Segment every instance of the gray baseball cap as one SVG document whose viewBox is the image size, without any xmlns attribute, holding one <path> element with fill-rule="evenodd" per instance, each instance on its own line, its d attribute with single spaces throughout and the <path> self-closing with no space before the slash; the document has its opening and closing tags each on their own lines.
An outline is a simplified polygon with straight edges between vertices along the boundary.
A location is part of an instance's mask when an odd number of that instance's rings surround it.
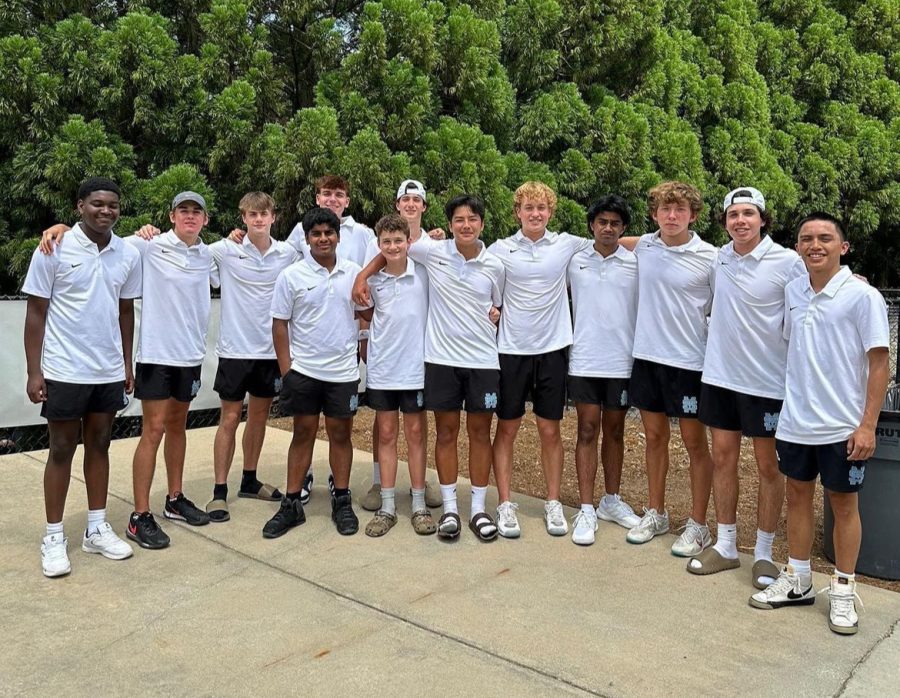
<svg viewBox="0 0 900 698">
<path fill-rule="evenodd" d="M 183 191 L 175 196 L 172 202 L 171 209 L 174 211 L 180 203 L 189 202 L 193 202 L 201 206 L 204 211 L 208 211 L 205 200 L 203 196 L 193 191 Z"/>
</svg>

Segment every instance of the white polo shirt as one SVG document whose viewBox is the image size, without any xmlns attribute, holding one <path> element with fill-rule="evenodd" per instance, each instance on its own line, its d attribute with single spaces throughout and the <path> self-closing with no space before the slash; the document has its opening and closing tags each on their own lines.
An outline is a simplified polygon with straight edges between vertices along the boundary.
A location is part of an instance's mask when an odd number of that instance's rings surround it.
<svg viewBox="0 0 900 698">
<path fill-rule="evenodd" d="M 614 252 L 605 258 L 592 246 L 575 254 L 568 266 L 568 280 L 571 290 L 574 321 L 574 340 L 569 356 L 569 375 L 587 377 L 630 378 L 633 361 L 632 355 L 638 303 L 638 272 L 636 255 L 620 245 Z"/>
<path fill-rule="evenodd" d="M 210 312 L 210 284 L 218 286 L 218 277 L 209 248 L 201 240 L 189 247 L 171 230 L 148 241 L 133 235 L 124 239 L 141 253 L 143 266 L 143 298 L 141 306 L 140 333 L 136 362 L 182 367 L 201 365 L 206 352 L 206 337 Z"/>
<path fill-rule="evenodd" d="M 370 328 L 366 382 L 368 387 L 385 390 L 421 390 L 424 386 L 424 353 L 425 331 L 428 309 L 428 279 L 424 269 L 408 259 L 406 271 L 397 277 L 383 270 L 368 279 L 368 283 L 374 308 L 374 313 Z"/>
<path fill-rule="evenodd" d="M 640 237 L 634 251 L 638 260 L 639 298 L 633 357 L 688 370 L 702 372 L 707 334 L 707 318 L 712 302 L 711 276 L 717 253 L 716 248 L 703 240 L 692 230 L 690 241 L 678 246 L 667 246 L 661 239 L 658 231 Z"/>
<path fill-rule="evenodd" d="M 364 260 L 364 263 L 360 266 L 365 266 L 381 252 L 376 235 L 368 242 Z M 415 241 L 411 240 L 411 244 L 414 244 L 420 240 L 425 239 L 431 239 L 427 234 L 427 233 L 423 227 L 420 231 L 420 237 Z"/>
<path fill-rule="evenodd" d="M 284 270 L 277 279 L 271 305 L 271 317 L 290 321 L 292 369 L 309 377 L 330 382 L 350 382 L 359 380 L 357 356 L 358 344 L 358 326 L 355 317 L 356 306 L 351 299 L 351 291 L 360 267 L 356 264 L 338 257 L 335 266 L 330 273 L 310 255 Z"/>
<path fill-rule="evenodd" d="M 63 238 L 52 255 L 45 255 L 36 248 L 23 287 L 24 294 L 49 299 L 45 328 L 41 366 L 45 379 L 78 384 L 99 384 L 123 381 L 125 377 L 122 341 L 119 324 L 119 299 L 133 299 L 142 296 L 142 278 L 139 254 L 113 233 L 105 249 L 99 250 L 77 223 Z"/>
<path fill-rule="evenodd" d="M 573 336 L 566 287 L 566 270 L 574 254 L 592 246 L 592 241 L 565 233 L 546 232 L 536 241 L 532 241 L 519 230 L 516 234 L 493 243 L 488 250 L 504 264 L 506 275 L 503 311 L 499 324 L 498 351 L 503 354 L 529 355 L 550 352 L 572 344 Z"/>
<path fill-rule="evenodd" d="M 276 280 L 281 271 L 300 258 L 298 252 L 286 242 L 272 239 L 269 248 L 262 254 L 247 234 L 240 245 L 226 239 L 213 243 L 209 248 L 219 273 L 221 288 L 221 312 L 220 331 L 216 351 L 219 358 L 250 359 L 275 359 L 270 311 Z"/>
<path fill-rule="evenodd" d="M 784 399 L 784 377 L 787 352 L 787 343 L 783 336 L 784 318 L 784 288 L 792 280 L 806 274 L 805 266 L 796 251 L 786 249 L 766 235 L 752 251 L 744 255 L 735 254 L 733 241 L 720 248 L 714 269 L 714 293 L 702 379 L 705 383 L 749 395 L 777 399 Z"/>
<path fill-rule="evenodd" d="M 502 263 L 479 242 L 480 250 L 478 256 L 468 261 L 457 250 L 455 240 L 434 241 L 425 236 L 410 247 L 409 256 L 428 271 L 429 291 L 429 308 L 426 325 L 425 346 L 425 362 L 464 368 L 499 369 L 495 326 L 489 319 L 490 307 L 502 305 L 504 282 L 504 269 Z"/>
<path fill-rule="evenodd" d="M 864 413 L 868 375 L 868 351 L 877 347 L 889 347 L 889 326 L 885 301 L 877 290 L 853 276 L 848 267 L 843 267 L 818 294 L 812 290 L 808 275 L 791 281 L 785 288 L 786 313 L 784 335 L 789 340 L 786 377 L 786 394 L 775 437 L 793 443 L 812 445 L 830 444 L 847 440 L 859 426 Z"/>
<path fill-rule="evenodd" d="M 353 262 L 362 267 L 366 262 L 366 252 L 369 242 L 375 237 L 372 229 L 354 220 L 352 216 L 346 216 L 341 220 L 340 231 L 340 237 L 336 252 L 338 256 Z M 287 240 L 304 258 L 310 256 L 309 249 L 301 222 L 293 228 Z"/>
</svg>

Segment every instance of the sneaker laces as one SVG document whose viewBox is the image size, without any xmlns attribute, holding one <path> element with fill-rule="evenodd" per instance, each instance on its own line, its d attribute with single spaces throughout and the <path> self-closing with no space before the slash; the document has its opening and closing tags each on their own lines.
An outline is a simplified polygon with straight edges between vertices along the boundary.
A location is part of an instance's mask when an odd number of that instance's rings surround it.
<svg viewBox="0 0 900 698">
<path fill-rule="evenodd" d="M 783 595 L 795 588 L 799 586 L 799 576 L 790 574 L 786 570 L 782 570 L 777 579 L 763 590 L 759 592 L 767 598 L 775 597 L 779 595 Z"/>
<path fill-rule="evenodd" d="M 559 501 L 553 500 L 545 504 L 545 515 L 551 525 L 557 526 L 561 526 L 565 524 L 565 520 L 562 505 Z"/>
<path fill-rule="evenodd" d="M 582 510 L 578 510 L 572 517 L 573 526 L 576 528 L 583 524 L 587 527 L 593 529 L 597 522 L 597 518 L 595 514 L 593 516 Z"/>
<path fill-rule="evenodd" d="M 501 503 L 498 507 L 498 520 L 505 526 L 511 526 L 518 523 L 517 522 L 516 510 L 517 511 L 520 505 L 509 501 Z"/>
<path fill-rule="evenodd" d="M 603 508 L 614 515 L 620 518 L 630 515 L 634 515 L 635 513 L 631 507 L 617 495 L 613 495 L 615 498 L 612 504 L 605 504 Z"/>
<path fill-rule="evenodd" d="M 652 529 L 656 528 L 656 520 L 663 518 L 657 513 L 645 507 L 643 509 L 643 515 L 639 523 L 635 527 L 635 529 L 642 530 Z"/>
<path fill-rule="evenodd" d="M 851 613 L 855 611 L 854 600 L 859 602 L 860 609 L 865 611 L 865 607 L 860 597 L 856 591 L 856 587 L 854 582 L 853 593 L 832 593 L 832 583 L 817 592 L 817 596 L 828 591 L 831 607 L 837 615 L 849 617 Z"/>
<path fill-rule="evenodd" d="M 703 536 L 702 526 L 692 519 L 690 517 L 685 524 L 677 530 L 681 533 L 681 537 L 687 542 L 695 542 L 699 544 L 702 542 Z"/>
<path fill-rule="evenodd" d="M 153 534 L 159 530 L 159 526 L 150 512 L 146 512 L 138 515 L 138 523 L 150 533 Z"/>
</svg>

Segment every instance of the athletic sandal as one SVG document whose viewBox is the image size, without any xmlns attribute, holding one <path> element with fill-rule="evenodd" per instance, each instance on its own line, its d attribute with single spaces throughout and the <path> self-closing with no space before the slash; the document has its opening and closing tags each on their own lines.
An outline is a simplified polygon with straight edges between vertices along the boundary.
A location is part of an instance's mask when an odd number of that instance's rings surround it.
<svg viewBox="0 0 900 698">
<path fill-rule="evenodd" d="M 438 537 L 449 540 L 458 538 L 461 527 L 461 519 L 457 513 L 450 512 L 446 512 L 439 518 L 437 533 Z"/>
<path fill-rule="evenodd" d="M 257 493 L 253 493 L 241 491 L 238 492 L 238 497 L 258 499 L 266 501 L 280 501 L 283 497 L 282 493 L 276 488 L 268 484 L 262 483 Z"/>
<path fill-rule="evenodd" d="M 397 520 L 396 515 L 388 513 L 384 511 L 378 511 L 373 518 L 367 525 L 365 531 L 366 535 L 370 537 L 379 537 L 383 536 L 396 524 Z"/>
<path fill-rule="evenodd" d="M 731 559 L 723 557 L 714 547 L 709 547 L 689 560 L 686 567 L 687 571 L 696 575 L 708 575 L 740 567 L 740 560 L 737 558 Z"/>
<path fill-rule="evenodd" d="M 469 523 L 469 528 L 481 542 L 487 542 L 495 540 L 498 535 L 498 529 L 493 519 L 487 514 L 483 512 L 474 515 Z"/>
<path fill-rule="evenodd" d="M 229 507 L 225 499 L 212 499 L 205 508 L 211 522 L 224 522 L 230 519 Z"/>
<path fill-rule="evenodd" d="M 780 571 L 774 563 L 768 560 L 761 559 L 754 562 L 752 569 L 752 583 L 755 588 L 762 590 L 769 586 L 758 582 L 759 578 L 763 576 L 769 577 L 776 580 L 780 574 Z"/>
<path fill-rule="evenodd" d="M 437 531 L 437 527 L 432 517 L 431 513 L 427 510 L 413 512 L 411 519 L 413 530 L 420 535 L 429 535 L 433 534 Z"/>
</svg>

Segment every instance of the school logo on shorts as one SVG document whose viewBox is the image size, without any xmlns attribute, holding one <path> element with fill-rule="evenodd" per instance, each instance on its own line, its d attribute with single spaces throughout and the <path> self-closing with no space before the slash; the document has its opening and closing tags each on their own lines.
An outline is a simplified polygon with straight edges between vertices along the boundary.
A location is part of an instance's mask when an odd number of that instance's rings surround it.
<svg viewBox="0 0 900 698">
<path fill-rule="evenodd" d="M 620 406 L 626 406 L 628 402 L 628 391 L 624 389 L 621 393 L 620 398 Z"/>
<path fill-rule="evenodd" d="M 417 391 L 416 396 L 416 403 L 419 408 L 423 407 L 424 403 L 424 395 L 423 391 Z"/>
<path fill-rule="evenodd" d="M 778 424 L 780 412 L 772 413 L 765 412 L 763 418 L 764 429 L 768 432 L 774 432 L 776 429 Z"/>
<path fill-rule="evenodd" d="M 282 390 L 282 386 L 283 382 L 281 377 L 275 377 L 273 386 L 275 392 L 279 392 Z"/>
<path fill-rule="evenodd" d="M 496 408 L 498 404 L 498 398 L 496 393 L 486 393 L 484 397 L 484 406 L 491 409 Z"/>
<path fill-rule="evenodd" d="M 194 397 L 198 394 L 201 386 L 201 382 L 199 379 L 193 381 L 191 387 L 191 396 Z"/>
<path fill-rule="evenodd" d="M 849 473 L 849 483 L 852 485 L 858 485 L 862 484 L 864 477 L 865 469 L 865 465 L 859 466 L 850 466 Z"/>
<path fill-rule="evenodd" d="M 349 405 L 350 411 L 355 412 L 358 408 L 359 399 L 358 394 L 353 394 L 350 398 Z"/>
<path fill-rule="evenodd" d="M 684 413 L 691 414 L 696 414 L 698 410 L 698 397 L 683 396 L 682 409 Z"/>
</svg>

